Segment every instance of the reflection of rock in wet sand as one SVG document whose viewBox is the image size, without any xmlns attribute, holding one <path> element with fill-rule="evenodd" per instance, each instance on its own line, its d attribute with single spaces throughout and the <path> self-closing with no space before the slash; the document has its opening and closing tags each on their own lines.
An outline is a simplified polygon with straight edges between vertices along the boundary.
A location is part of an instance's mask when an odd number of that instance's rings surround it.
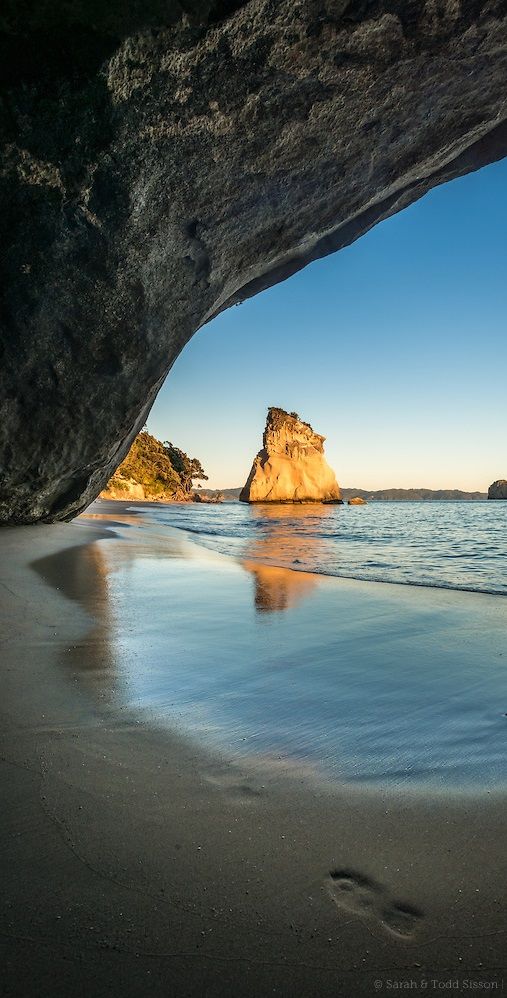
<svg viewBox="0 0 507 998">
<path fill-rule="evenodd" d="M 61 651 L 61 660 L 68 673 L 86 673 L 104 696 L 116 675 L 114 650 L 111 643 L 111 628 L 107 557 L 98 542 L 68 548 L 33 562 L 31 566 L 44 580 L 67 598 L 80 604 L 90 618 L 91 627 L 77 643 L 71 646 L 64 645 Z"/>
<path fill-rule="evenodd" d="M 79 603 L 93 616 L 102 615 L 103 606 L 107 604 L 107 569 L 103 553 L 97 543 L 66 548 L 59 552 L 33 562 L 31 566 L 44 580 L 68 598 Z"/>
<path fill-rule="evenodd" d="M 317 583 L 317 578 L 311 574 L 294 571 L 254 562 L 244 561 L 243 565 L 255 578 L 255 607 L 259 612 L 280 611 L 288 609 L 307 596 Z"/>
<path fill-rule="evenodd" d="M 318 504 L 307 505 L 259 504 L 252 508 L 252 516 L 260 526 L 259 535 L 249 547 L 243 565 L 255 577 L 255 606 L 260 612 L 286 610 L 307 596 L 316 585 L 318 580 L 314 575 L 304 571 L 305 565 L 314 566 L 319 560 L 319 554 L 325 542 L 314 534 L 315 518 L 318 518 L 321 528 L 327 516 L 335 515 L 336 508 Z M 294 570 L 282 567 L 284 564 L 294 566 Z"/>
<path fill-rule="evenodd" d="M 97 502 L 83 514 L 78 518 L 85 521 L 89 520 L 102 522 L 109 526 L 121 526 L 119 527 L 130 526 L 141 527 L 145 522 L 143 517 L 137 514 L 127 514 L 122 511 L 116 512 L 111 512 L 95 511 L 97 508 Z M 107 501 L 111 506 L 115 505 L 113 501 Z"/>
<path fill-rule="evenodd" d="M 118 627 L 116 600 L 112 580 L 121 574 L 124 589 L 128 588 L 129 570 L 140 559 L 161 560 L 181 558 L 186 546 L 177 538 L 164 536 L 163 532 L 149 532 L 147 538 L 134 538 L 127 543 L 121 538 L 117 540 L 112 532 L 103 535 L 103 539 L 107 538 L 107 546 L 95 542 L 66 547 L 56 553 L 33 561 L 30 566 L 45 582 L 84 610 L 89 626 L 74 644 L 63 643 L 60 650 L 60 661 L 68 676 L 85 680 L 90 693 L 104 702 L 117 702 L 120 698 L 124 672 L 124 633 Z M 118 518 L 118 514 L 95 514 L 88 511 L 82 518 L 105 521 L 108 526 L 144 526 L 143 517 L 135 515 Z"/>
</svg>

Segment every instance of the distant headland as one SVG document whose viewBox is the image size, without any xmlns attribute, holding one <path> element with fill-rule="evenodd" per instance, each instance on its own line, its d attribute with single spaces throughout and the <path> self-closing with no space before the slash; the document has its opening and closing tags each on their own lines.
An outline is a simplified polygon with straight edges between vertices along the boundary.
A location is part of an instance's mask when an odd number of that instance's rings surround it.
<svg viewBox="0 0 507 998">
<path fill-rule="evenodd" d="M 397 488 L 378 490 L 369 490 L 361 488 L 352 488 L 341 486 L 340 490 L 342 498 L 345 502 L 354 497 L 361 497 L 369 501 L 476 501 L 483 501 L 488 499 L 488 493 L 479 491 L 467 491 L 452 489 L 433 490 L 425 488 L 417 488 L 407 489 Z M 243 487 L 217 489 L 225 501 L 231 501 L 238 500 Z M 215 490 L 207 489 L 208 495 L 213 495 Z"/>
</svg>

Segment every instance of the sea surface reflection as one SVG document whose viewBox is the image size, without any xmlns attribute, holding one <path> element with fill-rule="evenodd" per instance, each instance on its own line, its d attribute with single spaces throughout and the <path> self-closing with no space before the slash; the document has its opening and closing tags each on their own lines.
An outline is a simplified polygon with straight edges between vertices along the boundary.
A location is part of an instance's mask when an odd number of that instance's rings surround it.
<svg viewBox="0 0 507 998">
<path fill-rule="evenodd" d="M 262 506 L 262 514 L 265 521 L 265 529 L 256 533 L 245 545 L 245 557 L 242 561 L 243 567 L 252 574 L 255 582 L 255 607 L 260 612 L 282 611 L 294 606 L 312 591 L 319 580 L 314 574 L 300 571 L 289 571 L 280 567 L 288 558 L 287 531 L 279 528 L 281 524 L 288 524 L 291 535 L 297 522 L 305 525 L 307 516 L 315 513 L 315 506 L 294 506 Z M 298 557 L 292 559 L 295 568 L 305 562 L 318 560 L 322 542 L 319 538 L 308 533 L 303 533 L 297 544 Z M 323 505 L 318 507 L 323 517 L 330 508 Z"/>
<path fill-rule="evenodd" d="M 507 760 L 506 671 L 507 621 L 504 598 L 393 586 L 377 586 L 308 575 L 247 560 L 244 564 L 195 548 L 179 534 L 146 522 L 140 529 L 119 530 L 120 536 L 57 555 L 33 566 L 45 580 L 82 604 L 91 618 L 90 634 L 72 650 L 62 649 L 61 664 L 72 683 L 77 678 L 113 717 L 132 717 L 179 730 L 226 754 L 276 758 L 286 767 L 305 766 L 333 779 L 408 788 L 489 789 L 504 786 Z M 255 556 L 276 554 L 276 539 L 257 538 Z"/>
<path fill-rule="evenodd" d="M 349 578 L 495 593 L 507 595 L 507 502 L 373 502 L 363 506 L 313 504 L 303 505 L 225 503 L 221 505 L 187 504 L 152 507 L 144 513 L 153 525 L 177 527 L 202 546 L 221 553 L 252 560 L 257 547 L 260 559 L 269 563 L 308 572 Z"/>
</svg>

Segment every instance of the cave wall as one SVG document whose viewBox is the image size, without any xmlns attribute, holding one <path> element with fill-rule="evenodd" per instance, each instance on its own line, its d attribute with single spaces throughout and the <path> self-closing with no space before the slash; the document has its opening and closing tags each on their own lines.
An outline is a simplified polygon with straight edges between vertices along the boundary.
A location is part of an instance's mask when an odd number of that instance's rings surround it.
<svg viewBox="0 0 507 998">
<path fill-rule="evenodd" d="M 73 517 L 97 495 L 128 450 L 176 356 L 194 332 L 218 312 L 283 279 L 315 259 L 339 249 L 434 186 L 507 154 L 507 3 L 472 0 L 358 0 L 252 0 L 248 3 L 189 0 L 115 0 L 109 5 L 87 0 L 20 5 L 8 0 L 0 22 L 1 149 L 0 204 L 2 291 L 0 355 L 0 521 L 24 523 Z"/>
</svg>

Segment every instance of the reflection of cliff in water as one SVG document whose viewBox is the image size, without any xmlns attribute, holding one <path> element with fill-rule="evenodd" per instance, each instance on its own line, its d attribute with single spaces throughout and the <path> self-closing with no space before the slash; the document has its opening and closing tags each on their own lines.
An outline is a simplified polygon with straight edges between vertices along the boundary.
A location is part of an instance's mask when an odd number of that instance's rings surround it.
<svg viewBox="0 0 507 998">
<path fill-rule="evenodd" d="M 255 578 L 255 606 L 259 612 L 282 611 L 288 609 L 307 596 L 318 582 L 317 576 L 304 571 L 304 563 L 317 564 L 325 541 L 315 536 L 314 526 L 317 518 L 321 529 L 326 518 L 335 515 L 335 509 L 325 504 L 259 504 L 252 508 L 252 518 L 257 520 L 259 525 L 259 535 L 249 546 L 242 564 Z M 282 565 L 294 566 L 289 569 Z"/>
<path fill-rule="evenodd" d="M 86 673 L 90 683 L 102 691 L 116 674 L 114 649 L 110 638 L 112 622 L 110 601 L 107 556 L 99 543 L 93 542 L 62 550 L 32 563 L 32 567 L 46 583 L 52 586 L 68 599 L 77 602 L 84 610 L 89 620 L 89 625 L 84 634 L 79 636 L 75 644 L 61 648 L 61 662 L 68 674 Z"/>
<path fill-rule="evenodd" d="M 128 698 L 125 683 L 128 679 L 128 660 L 125 653 L 125 643 L 131 623 L 130 617 L 126 628 L 122 622 L 118 586 L 125 601 L 131 600 L 134 607 L 136 602 L 135 568 L 142 562 L 158 562 L 190 556 L 184 541 L 167 536 L 165 530 L 150 530 L 145 527 L 143 532 L 133 532 L 130 528 L 142 526 L 143 520 L 138 516 L 125 516 L 120 509 L 121 519 L 116 512 L 86 514 L 86 519 L 105 523 L 109 527 L 129 528 L 128 538 L 104 532 L 101 539 L 61 550 L 31 563 L 31 567 L 49 585 L 67 599 L 77 603 L 84 612 L 83 625 L 76 637 L 75 643 L 63 642 L 59 650 L 59 661 L 70 680 L 84 682 L 87 690 L 105 706 Z"/>
<path fill-rule="evenodd" d="M 316 577 L 309 574 L 248 561 L 242 561 L 244 568 L 251 572 L 255 581 L 255 592 L 254 599 L 256 611 L 263 612 L 283 611 L 293 606 L 302 599 L 304 599 L 315 586 L 317 581 Z"/>
</svg>

